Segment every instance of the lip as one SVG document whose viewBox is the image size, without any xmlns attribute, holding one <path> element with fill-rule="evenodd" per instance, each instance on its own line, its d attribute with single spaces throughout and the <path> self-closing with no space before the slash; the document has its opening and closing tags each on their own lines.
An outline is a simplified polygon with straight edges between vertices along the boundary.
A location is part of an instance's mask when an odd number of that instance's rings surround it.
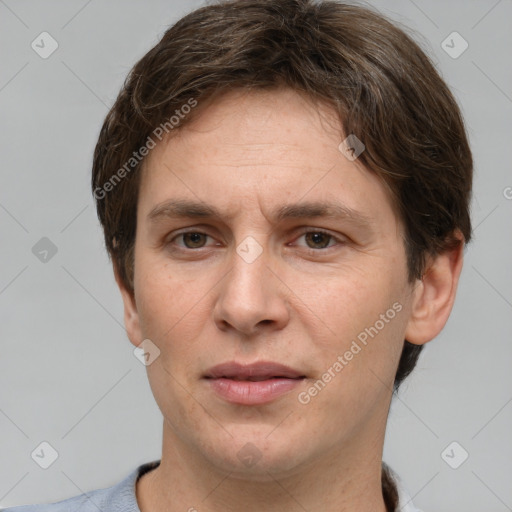
<svg viewBox="0 0 512 512">
<path fill-rule="evenodd" d="M 255 405 L 267 403 L 290 391 L 302 383 L 305 375 L 299 371 L 276 362 L 264 361 L 246 365 L 233 361 L 212 367 L 205 375 L 204 378 L 216 394 L 228 402 L 244 405 Z"/>
<path fill-rule="evenodd" d="M 232 379 L 245 380 L 249 378 L 276 377 L 284 377 L 292 379 L 302 377 L 305 375 L 299 371 L 285 365 L 269 361 L 262 361 L 250 364 L 243 364 L 233 361 L 220 364 L 213 367 L 208 370 L 205 376 L 207 378 L 219 378 L 223 377 Z"/>
</svg>

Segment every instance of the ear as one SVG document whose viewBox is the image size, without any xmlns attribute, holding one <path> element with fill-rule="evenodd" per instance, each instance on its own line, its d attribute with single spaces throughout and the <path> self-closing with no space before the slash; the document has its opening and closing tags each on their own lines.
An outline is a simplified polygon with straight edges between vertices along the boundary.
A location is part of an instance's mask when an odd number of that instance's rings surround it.
<svg viewBox="0 0 512 512">
<path fill-rule="evenodd" d="M 118 268 L 115 262 L 113 262 L 113 269 L 116 282 L 120 290 L 124 306 L 124 321 L 127 334 L 132 344 L 138 346 L 143 340 L 142 332 L 140 326 L 140 322 L 134 295 L 134 291 L 128 289 L 122 280 L 119 273 Z"/>
<path fill-rule="evenodd" d="M 461 232 L 457 230 L 454 235 L 460 242 L 455 248 L 447 250 L 428 261 L 426 271 L 422 279 L 416 282 L 414 290 L 410 316 L 405 333 L 405 339 L 413 344 L 422 345 L 430 341 L 438 335 L 445 325 L 451 312 L 455 298 L 458 283 L 463 264 L 464 238 Z"/>
</svg>

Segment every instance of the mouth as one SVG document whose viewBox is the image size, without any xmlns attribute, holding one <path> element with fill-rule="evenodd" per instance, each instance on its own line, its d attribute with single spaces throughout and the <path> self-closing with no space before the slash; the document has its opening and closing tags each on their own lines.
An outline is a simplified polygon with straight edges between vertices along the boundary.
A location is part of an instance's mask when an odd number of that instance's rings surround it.
<svg viewBox="0 0 512 512">
<path fill-rule="evenodd" d="M 236 375 L 238 376 L 223 376 L 218 378 L 230 379 L 236 381 L 243 381 L 256 382 L 268 380 L 273 379 L 288 379 L 293 378 L 291 377 L 287 377 L 279 375 L 252 376 L 246 378 Z M 300 379 L 304 377 L 293 377 L 295 379 Z"/>
<path fill-rule="evenodd" d="M 303 373 L 288 366 L 273 362 L 264 361 L 246 365 L 233 361 L 214 366 L 205 374 L 205 378 L 224 378 L 236 380 L 261 381 L 273 378 L 281 378 L 296 379 L 306 377 Z"/>
<path fill-rule="evenodd" d="M 248 365 L 244 365 L 233 361 L 212 367 L 203 377 L 218 396 L 228 402 L 241 405 L 260 405 L 274 400 L 298 386 L 307 377 L 302 372 L 278 363 L 264 361 Z"/>
</svg>

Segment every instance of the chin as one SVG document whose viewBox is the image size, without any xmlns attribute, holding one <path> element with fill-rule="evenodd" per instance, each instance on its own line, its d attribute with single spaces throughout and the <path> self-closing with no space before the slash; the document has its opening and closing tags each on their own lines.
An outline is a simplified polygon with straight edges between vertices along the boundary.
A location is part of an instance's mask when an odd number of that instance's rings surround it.
<svg viewBox="0 0 512 512">
<path fill-rule="evenodd" d="M 299 440 L 295 441 L 284 428 L 280 433 L 274 432 L 267 425 L 261 426 L 241 427 L 227 429 L 232 433 L 233 437 L 227 435 L 210 449 L 209 453 L 205 455 L 213 465 L 223 472 L 230 474 L 230 478 L 237 478 L 255 481 L 273 481 L 278 475 L 282 477 L 296 472 L 306 457 L 305 446 Z"/>
</svg>

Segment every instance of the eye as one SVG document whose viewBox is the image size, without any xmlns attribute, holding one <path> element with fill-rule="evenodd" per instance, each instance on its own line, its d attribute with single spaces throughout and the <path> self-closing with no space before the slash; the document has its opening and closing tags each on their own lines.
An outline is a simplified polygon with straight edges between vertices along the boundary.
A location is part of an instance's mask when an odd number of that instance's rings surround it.
<svg viewBox="0 0 512 512">
<path fill-rule="evenodd" d="M 313 230 L 310 230 L 302 232 L 297 240 L 304 237 L 307 245 L 305 249 L 315 253 L 337 245 L 336 243 L 332 244 L 330 243 L 333 242 L 343 243 L 343 240 L 325 231 L 317 229 Z M 178 249 L 187 250 L 200 249 L 206 247 L 206 242 L 208 238 L 212 238 L 208 234 L 197 231 L 181 232 L 174 236 L 168 243 L 172 245 L 177 245 Z M 178 240 L 183 240 L 183 245 L 176 242 Z"/>
<path fill-rule="evenodd" d="M 303 232 L 299 238 L 305 237 L 305 240 L 308 245 L 307 249 L 314 251 L 331 248 L 332 244 L 329 248 L 329 243 L 332 241 L 342 243 L 342 241 L 333 235 L 325 231 L 316 229 Z"/>
<path fill-rule="evenodd" d="M 187 232 L 181 233 L 175 236 L 169 243 L 174 243 L 174 241 L 178 239 L 182 239 L 185 245 L 184 249 L 198 249 L 203 247 L 207 237 L 209 239 L 209 235 L 201 232 L 197 232 L 193 231 L 194 232 Z M 183 245 L 178 247 L 183 248 Z"/>
</svg>

